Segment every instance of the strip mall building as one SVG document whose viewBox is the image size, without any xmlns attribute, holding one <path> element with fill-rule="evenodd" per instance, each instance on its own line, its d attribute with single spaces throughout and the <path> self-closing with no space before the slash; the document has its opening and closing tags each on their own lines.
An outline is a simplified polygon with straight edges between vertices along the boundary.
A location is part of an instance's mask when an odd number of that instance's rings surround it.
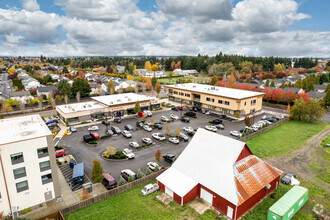
<svg viewBox="0 0 330 220">
<path fill-rule="evenodd" d="M 57 114 L 64 123 L 67 120 L 69 124 L 75 124 L 80 123 L 84 121 L 92 121 L 96 119 L 103 118 L 111 118 L 119 116 L 120 117 L 135 114 L 134 110 L 136 102 L 139 102 L 142 111 L 150 109 L 150 105 L 154 108 L 159 108 L 161 101 L 153 97 L 146 96 L 133 93 L 126 93 L 122 94 L 111 95 L 92 97 L 93 101 L 84 102 L 57 106 L 56 107 Z"/>
<path fill-rule="evenodd" d="M 216 113 L 228 115 L 237 117 L 238 115 L 241 117 L 245 115 L 252 114 L 256 112 L 261 111 L 262 107 L 262 100 L 264 93 L 229 88 L 221 87 L 199 84 L 191 83 L 186 84 L 181 84 L 171 85 L 165 86 L 168 91 L 169 101 L 181 102 L 187 105 L 198 107 L 209 110 Z"/>
</svg>

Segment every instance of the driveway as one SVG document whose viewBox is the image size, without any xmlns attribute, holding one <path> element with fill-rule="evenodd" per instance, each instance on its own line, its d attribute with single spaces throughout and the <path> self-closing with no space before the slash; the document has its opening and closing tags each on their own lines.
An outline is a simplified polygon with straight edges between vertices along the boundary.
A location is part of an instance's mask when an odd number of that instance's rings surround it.
<svg viewBox="0 0 330 220">
<path fill-rule="evenodd" d="M 169 125 L 171 130 L 170 134 L 174 135 L 177 128 L 181 128 L 181 132 L 183 132 L 182 128 L 185 126 L 190 126 L 195 129 L 200 127 L 202 128 L 210 123 L 207 122 L 216 118 L 215 116 L 205 115 L 197 112 L 197 119 L 191 118 L 190 123 L 185 123 L 178 120 L 164 124 L 162 130 L 153 130 L 152 132 L 148 132 L 142 129 L 133 131 L 132 133 L 133 137 L 128 139 L 124 137 L 120 134 L 107 139 L 100 139 L 98 147 L 87 146 L 82 140 L 82 136 L 89 133 L 88 130 L 88 125 L 83 127 L 77 128 L 77 132 L 69 136 L 65 136 L 59 141 L 58 146 L 64 146 L 65 150 L 67 154 L 72 154 L 78 163 L 83 161 L 85 164 L 85 173 L 90 177 L 94 158 L 99 160 L 104 169 L 104 172 L 112 174 L 118 181 L 120 177 L 120 171 L 127 168 L 136 172 L 139 167 L 144 174 L 146 172 L 146 162 L 155 161 L 154 154 L 159 149 L 163 154 L 168 153 L 172 153 L 177 156 L 179 156 L 189 142 L 181 142 L 176 145 L 167 141 L 163 142 L 160 142 L 152 138 L 152 133 L 157 132 L 165 133 L 165 128 L 167 124 Z M 129 148 L 128 143 L 131 141 L 137 141 L 141 146 L 142 142 L 140 138 L 149 137 L 155 142 L 151 146 L 134 151 L 135 159 L 120 161 L 107 161 L 102 159 L 101 155 L 105 150 L 108 145 L 114 147 L 118 150 L 125 148 Z M 223 119 L 225 130 L 219 130 L 216 132 L 230 137 L 229 132 L 232 130 L 239 130 L 245 127 L 244 122 L 231 122 Z M 168 111 L 153 113 L 154 122 L 159 122 L 162 115 L 166 115 L 169 119 L 170 114 L 175 114 L 180 117 L 181 111 Z M 123 119 L 121 124 L 113 123 L 112 121 L 109 127 L 116 126 L 123 130 L 126 124 L 130 124 L 135 128 L 135 124 L 138 119 L 134 118 L 129 119 Z M 101 136 L 105 134 L 106 126 L 99 123 L 98 125 L 100 129 L 97 133 Z M 169 166 L 169 164 L 161 159 L 160 164 L 163 166 Z M 255 118 L 255 122 L 261 119 L 261 114 Z M 150 122 L 150 117 L 146 119 Z M 185 110 L 181 113 L 184 114 Z"/>
</svg>

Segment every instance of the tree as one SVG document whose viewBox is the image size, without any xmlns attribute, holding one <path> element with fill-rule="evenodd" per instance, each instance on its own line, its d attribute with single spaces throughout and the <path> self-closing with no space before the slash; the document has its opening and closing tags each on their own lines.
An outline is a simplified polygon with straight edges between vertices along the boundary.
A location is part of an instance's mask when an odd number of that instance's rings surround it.
<svg viewBox="0 0 330 220">
<path fill-rule="evenodd" d="M 150 175 L 152 172 L 149 167 L 147 167 L 146 172 L 145 174 L 148 175 Z"/>
<path fill-rule="evenodd" d="M 66 96 L 65 94 L 64 98 L 65 104 L 68 104 L 69 99 L 67 94 Z"/>
<path fill-rule="evenodd" d="M 146 70 L 151 71 L 151 65 L 150 61 L 146 61 L 145 64 L 145 69 L 148 69 Z"/>
<path fill-rule="evenodd" d="M 128 71 L 130 75 L 131 73 L 131 76 L 134 72 L 134 67 L 135 67 L 133 62 L 130 62 L 128 65 Z"/>
<path fill-rule="evenodd" d="M 307 121 L 311 123 L 316 121 L 320 119 L 325 113 L 325 109 L 320 105 L 322 104 L 314 99 L 312 99 L 307 106 L 308 106 L 308 108 Z"/>
<path fill-rule="evenodd" d="M 91 88 L 87 80 L 79 77 L 75 79 L 74 80 L 72 86 L 72 95 L 75 96 L 78 91 L 79 91 L 82 97 L 90 96 L 89 95 L 91 91 Z"/>
<path fill-rule="evenodd" d="M 143 173 L 142 173 L 140 168 L 138 168 L 137 173 L 137 177 L 136 175 L 137 179 L 139 179 L 143 177 Z"/>
<path fill-rule="evenodd" d="M 169 134 L 171 130 L 170 131 L 170 126 L 168 125 L 167 124 L 165 130 L 167 134 Z"/>
<path fill-rule="evenodd" d="M 161 151 L 159 150 L 157 150 L 155 154 L 155 159 L 159 162 L 160 162 L 162 155 Z"/>
<path fill-rule="evenodd" d="M 303 87 L 301 78 L 300 78 L 296 81 L 295 85 L 295 88 L 302 88 Z"/>
<path fill-rule="evenodd" d="M 62 73 L 69 73 L 68 69 L 66 68 L 68 67 L 64 67 L 62 71 Z"/>
<path fill-rule="evenodd" d="M 240 73 L 246 73 L 244 74 L 252 72 L 253 63 L 249 61 L 244 61 L 240 63 L 239 66 L 241 69 L 240 68 Z"/>
<path fill-rule="evenodd" d="M 118 185 L 121 186 L 127 183 L 126 182 L 126 181 L 121 175 Z"/>
<path fill-rule="evenodd" d="M 116 148 L 109 146 L 105 148 L 107 149 L 106 150 L 104 154 L 105 157 L 110 158 L 114 155 L 116 154 Z"/>
<path fill-rule="evenodd" d="M 104 171 L 103 168 L 100 163 L 97 159 L 95 159 L 93 160 L 93 164 L 92 171 L 91 180 L 95 183 L 101 182 L 103 178 L 103 175 L 102 175 Z"/>
<path fill-rule="evenodd" d="M 146 120 L 146 117 L 144 115 L 141 119 L 141 120 L 144 124 Z"/>
<path fill-rule="evenodd" d="M 309 103 L 310 99 L 310 95 L 307 93 L 299 93 L 298 97 L 299 95 L 299 98 L 301 98 L 307 103 Z"/>
<path fill-rule="evenodd" d="M 8 105 L 7 103 L 3 103 L 1 108 L 1 112 L 6 112 L 7 113 L 13 111 L 13 110 L 12 106 Z"/>
<path fill-rule="evenodd" d="M 283 101 L 287 103 L 292 103 L 297 97 L 297 96 L 291 89 L 287 91 L 286 91 L 283 98 Z"/>
<path fill-rule="evenodd" d="M 229 77 L 228 87 L 229 86 L 231 88 L 235 88 L 236 86 L 236 80 L 234 74 L 232 73 Z"/>
<path fill-rule="evenodd" d="M 159 82 L 157 82 L 155 88 L 156 93 L 157 91 L 157 95 L 158 97 L 161 90 L 161 86 Z"/>
<path fill-rule="evenodd" d="M 288 104 L 286 112 L 289 113 L 290 113 L 290 107 L 291 109 L 290 104 Z"/>
<path fill-rule="evenodd" d="M 245 120 L 245 125 L 249 127 L 252 125 L 252 118 L 251 118 L 247 116 L 245 116 L 244 122 Z"/>
<path fill-rule="evenodd" d="M 89 196 L 91 196 L 89 191 L 85 188 L 83 188 L 82 191 L 81 200 L 85 200 L 89 198 L 91 197 Z"/>
<path fill-rule="evenodd" d="M 7 72 L 11 74 L 15 72 L 16 72 L 16 70 L 12 68 L 9 68 Z"/>
<path fill-rule="evenodd" d="M 140 103 L 138 102 L 136 102 L 134 110 L 135 113 L 137 113 L 141 111 Z"/>
<path fill-rule="evenodd" d="M 152 82 L 152 86 L 154 89 L 158 81 L 156 77 L 152 77 L 151 84 Z"/>
<path fill-rule="evenodd" d="M 151 79 L 149 78 L 147 78 L 147 81 L 145 83 L 145 88 L 149 90 L 149 88 L 150 90 L 152 86 Z"/>
<path fill-rule="evenodd" d="M 309 122 L 313 122 L 319 119 L 324 115 L 325 111 L 321 104 L 315 100 L 314 99 L 307 102 L 302 98 L 300 98 L 294 101 L 294 105 L 292 106 L 290 114 L 293 120 L 296 120 Z"/>
<path fill-rule="evenodd" d="M 76 98 L 78 103 L 80 102 L 80 92 L 79 90 L 76 94 Z"/>
<path fill-rule="evenodd" d="M 179 126 L 176 130 L 176 136 L 179 137 L 180 135 L 180 130 Z"/>
<path fill-rule="evenodd" d="M 128 75 L 127 78 L 129 80 L 134 80 L 134 77 L 132 75 Z"/>
<path fill-rule="evenodd" d="M 58 89 L 62 95 L 65 95 L 70 96 L 71 92 L 71 87 L 67 80 L 61 80 L 58 84 Z"/>
<path fill-rule="evenodd" d="M 107 93 L 111 95 L 114 94 L 115 90 L 115 86 L 112 79 L 108 82 L 107 87 Z"/>
<path fill-rule="evenodd" d="M 175 69 L 175 65 L 176 65 L 174 61 L 172 61 L 171 64 L 171 70 L 174 70 Z"/>
<path fill-rule="evenodd" d="M 271 86 L 270 85 L 269 79 L 267 79 L 265 85 L 267 87 Z"/>
<path fill-rule="evenodd" d="M 154 125 L 154 118 L 152 116 L 151 121 L 151 125 Z"/>
<path fill-rule="evenodd" d="M 271 87 L 276 87 L 275 82 L 276 81 L 272 80 L 270 86 Z"/>
<path fill-rule="evenodd" d="M 329 105 L 330 107 L 330 84 L 328 84 L 325 91 L 326 95 L 325 96 L 322 100 L 322 105 L 327 108 Z"/>
<path fill-rule="evenodd" d="M 279 88 L 278 88 L 274 90 L 273 93 L 272 100 L 277 102 L 278 103 L 283 100 L 284 94 L 283 90 Z"/>
<path fill-rule="evenodd" d="M 151 66 L 151 71 L 157 71 L 158 69 L 158 65 L 155 64 Z"/>
<path fill-rule="evenodd" d="M 133 182 L 134 181 L 134 177 L 131 175 L 129 175 L 128 180 L 128 182 Z"/>
<path fill-rule="evenodd" d="M 219 81 L 217 76 L 215 75 L 214 75 L 211 80 L 210 83 L 210 85 L 214 85 Z"/>
<path fill-rule="evenodd" d="M 23 113 L 24 115 L 25 113 L 24 114 L 25 105 L 25 101 L 21 101 L 20 103 L 19 101 L 19 106 Z"/>
</svg>

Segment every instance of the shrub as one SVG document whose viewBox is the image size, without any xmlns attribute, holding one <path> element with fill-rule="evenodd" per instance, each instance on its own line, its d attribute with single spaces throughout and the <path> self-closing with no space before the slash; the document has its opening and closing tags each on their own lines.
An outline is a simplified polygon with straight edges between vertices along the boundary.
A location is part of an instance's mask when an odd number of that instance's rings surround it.
<svg viewBox="0 0 330 220">
<path fill-rule="evenodd" d="M 155 172 L 159 171 L 159 167 L 157 165 L 154 170 L 154 172 Z"/>
<path fill-rule="evenodd" d="M 100 139 L 102 139 L 107 138 L 113 136 L 111 134 L 107 134 L 100 137 Z"/>
<path fill-rule="evenodd" d="M 80 123 L 82 124 L 87 124 L 88 122 L 87 121 L 83 121 L 83 122 Z"/>
<path fill-rule="evenodd" d="M 134 177 L 130 175 L 128 178 L 128 182 L 130 182 L 134 181 Z"/>
<path fill-rule="evenodd" d="M 143 174 L 140 169 L 139 167 L 137 174 L 137 179 L 138 179 L 142 178 Z"/>
<path fill-rule="evenodd" d="M 41 203 L 40 202 L 39 207 L 43 207 L 43 204 Z"/>
<path fill-rule="evenodd" d="M 197 116 L 193 116 L 193 118 L 197 118 Z"/>
<path fill-rule="evenodd" d="M 22 214 L 24 214 L 28 213 L 28 208 L 27 210 L 26 208 L 22 210 Z"/>
<path fill-rule="evenodd" d="M 126 182 L 126 180 L 122 177 L 121 176 L 118 184 L 120 186 L 121 186 L 125 184 Z"/>
<path fill-rule="evenodd" d="M 146 170 L 146 175 L 150 175 L 152 172 L 148 166 Z"/>
<path fill-rule="evenodd" d="M 61 146 L 55 146 L 56 151 L 57 150 L 62 149 L 64 148 Z"/>
<path fill-rule="evenodd" d="M 65 164 L 66 163 L 69 161 L 65 160 Z"/>
<path fill-rule="evenodd" d="M 97 144 L 97 141 L 95 140 L 91 141 L 89 141 L 88 144 Z"/>
</svg>

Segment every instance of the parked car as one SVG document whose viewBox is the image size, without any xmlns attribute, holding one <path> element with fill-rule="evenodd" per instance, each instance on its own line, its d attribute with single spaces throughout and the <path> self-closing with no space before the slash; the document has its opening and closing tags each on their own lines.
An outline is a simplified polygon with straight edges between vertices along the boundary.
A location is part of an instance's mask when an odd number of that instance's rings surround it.
<svg viewBox="0 0 330 220">
<path fill-rule="evenodd" d="M 170 117 L 175 120 L 179 119 L 179 117 L 177 115 L 171 114 Z"/>
<path fill-rule="evenodd" d="M 128 130 L 123 130 L 122 133 L 123 136 L 127 138 L 131 138 L 132 136 L 131 132 L 127 131 Z"/>
<path fill-rule="evenodd" d="M 291 184 L 292 178 L 296 178 L 296 175 L 291 173 L 289 173 L 285 175 L 281 180 L 282 183 L 287 185 Z"/>
<path fill-rule="evenodd" d="M 159 190 L 159 188 L 158 184 L 154 183 L 156 184 L 149 184 L 144 187 L 141 191 L 141 194 L 144 196 L 146 196 L 158 190 Z"/>
<path fill-rule="evenodd" d="M 230 131 L 230 135 L 237 137 L 241 137 L 241 133 L 238 131 Z"/>
<path fill-rule="evenodd" d="M 89 127 L 88 130 L 89 131 L 98 131 L 99 129 L 99 127 L 97 126 L 91 126 L 93 127 Z"/>
<path fill-rule="evenodd" d="M 148 138 L 142 138 L 142 142 L 146 144 L 152 144 L 152 140 L 151 139 L 147 137 Z"/>
<path fill-rule="evenodd" d="M 53 106 L 49 105 L 44 108 L 46 109 L 53 109 Z"/>
<path fill-rule="evenodd" d="M 54 119 L 52 120 L 50 120 L 44 123 L 47 125 L 53 123 L 58 123 L 58 120 Z"/>
<path fill-rule="evenodd" d="M 171 110 L 176 111 L 178 111 L 178 108 L 176 107 L 172 107 Z"/>
<path fill-rule="evenodd" d="M 57 123 L 49 123 L 51 124 L 47 124 L 48 129 L 49 128 L 53 128 L 57 126 Z"/>
<path fill-rule="evenodd" d="M 154 124 L 154 128 L 157 128 L 159 130 L 163 128 L 161 124 Z"/>
<path fill-rule="evenodd" d="M 152 126 L 151 125 L 153 124 L 150 122 L 145 122 L 144 125 Z"/>
<path fill-rule="evenodd" d="M 193 130 L 193 128 L 191 127 L 186 126 L 182 128 L 184 129 L 183 130 L 186 132 L 194 131 Z"/>
<path fill-rule="evenodd" d="M 139 113 L 138 111 L 138 116 L 143 117 L 147 117 L 147 114 L 145 112 L 141 111 Z"/>
<path fill-rule="evenodd" d="M 225 115 L 219 115 L 219 118 L 222 119 L 226 119 L 228 117 Z"/>
<path fill-rule="evenodd" d="M 127 148 L 124 148 L 122 151 L 125 156 L 129 159 L 134 159 L 135 156 L 133 152 Z"/>
<path fill-rule="evenodd" d="M 71 126 L 72 127 L 69 127 L 70 132 L 73 132 L 71 133 L 77 132 L 77 129 L 76 128 Z"/>
<path fill-rule="evenodd" d="M 161 169 L 160 165 L 155 162 L 148 162 L 147 165 L 150 169 L 150 170 L 154 171 L 156 168 L 157 166 L 159 170 Z"/>
<path fill-rule="evenodd" d="M 185 142 L 189 140 L 189 138 L 186 134 L 182 133 L 180 133 L 179 139 L 181 139 L 185 141 Z"/>
<path fill-rule="evenodd" d="M 184 114 L 187 116 L 190 117 L 195 117 L 196 115 L 196 113 L 191 111 Z"/>
<path fill-rule="evenodd" d="M 211 122 L 216 125 L 218 124 L 221 124 L 222 122 L 223 121 L 219 119 L 215 119 Z"/>
<path fill-rule="evenodd" d="M 119 123 L 121 123 L 121 117 L 115 117 L 114 120 L 114 122 Z"/>
<path fill-rule="evenodd" d="M 145 110 L 144 112 L 148 117 L 152 117 L 152 112 L 148 110 Z"/>
<path fill-rule="evenodd" d="M 136 175 L 132 170 L 128 169 L 125 169 L 121 171 L 121 175 L 127 182 L 130 176 L 132 176 L 134 181 L 136 179 Z"/>
<path fill-rule="evenodd" d="M 171 120 L 169 119 L 165 116 L 161 116 L 161 121 L 167 122 Z"/>
<path fill-rule="evenodd" d="M 191 137 L 195 135 L 196 132 L 194 131 L 190 131 L 186 133 L 188 134 L 187 135 L 191 136 Z"/>
<path fill-rule="evenodd" d="M 267 120 L 271 117 L 269 115 L 265 115 L 260 118 L 263 120 Z"/>
<path fill-rule="evenodd" d="M 183 107 L 181 106 L 176 107 L 178 108 L 178 110 L 182 111 L 183 109 Z"/>
<path fill-rule="evenodd" d="M 94 137 L 96 139 L 100 138 L 99 134 L 95 132 L 91 132 L 90 135 Z"/>
<path fill-rule="evenodd" d="M 152 136 L 154 138 L 161 141 L 164 140 L 165 140 L 165 136 L 163 134 L 159 133 L 153 133 Z"/>
<path fill-rule="evenodd" d="M 144 123 L 141 121 L 137 121 L 136 124 L 137 127 L 140 128 L 144 126 Z"/>
<path fill-rule="evenodd" d="M 64 149 L 59 149 L 61 150 L 58 150 L 54 153 L 56 153 L 56 158 L 59 157 L 67 155 L 66 154 Z"/>
<path fill-rule="evenodd" d="M 105 120 L 103 120 L 102 123 L 104 125 L 110 125 L 110 122 Z"/>
<path fill-rule="evenodd" d="M 129 142 L 129 146 L 133 148 L 138 148 L 139 146 L 140 145 L 136 142 Z"/>
<path fill-rule="evenodd" d="M 131 125 L 127 124 L 129 125 L 125 125 L 124 128 L 129 131 L 135 130 L 134 129 Z"/>
<path fill-rule="evenodd" d="M 104 173 L 103 176 L 104 177 L 102 181 L 102 183 L 105 187 L 105 188 L 109 190 L 114 188 L 117 187 L 117 181 L 110 175 L 112 174 Z"/>
<path fill-rule="evenodd" d="M 108 129 L 106 132 L 106 134 L 111 135 L 115 134 L 114 133 L 111 129 Z"/>
<path fill-rule="evenodd" d="M 180 120 L 183 122 L 188 123 L 190 122 L 190 119 L 186 117 L 182 117 Z"/>
<path fill-rule="evenodd" d="M 145 126 L 144 124 L 143 129 L 149 132 L 153 131 L 152 130 L 152 128 L 150 126 L 146 125 Z"/>
<path fill-rule="evenodd" d="M 89 134 L 87 135 L 83 135 L 83 138 L 84 142 L 89 143 L 90 141 L 94 141 L 96 139 L 94 137 Z"/>
<path fill-rule="evenodd" d="M 179 144 L 179 139 L 175 137 L 171 137 L 168 139 L 171 143 L 178 144 Z"/>
<path fill-rule="evenodd" d="M 175 159 L 175 155 L 174 155 L 170 153 L 166 154 L 164 154 L 163 157 L 164 160 L 169 163 L 173 163 Z"/>
<path fill-rule="evenodd" d="M 206 124 L 205 129 L 206 129 L 210 131 L 216 132 L 217 130 L 217 128 L 215 126 L 207 125 Z"/>
<path fill-rule="evenodd" d="M 220 124 L 218 124 L 214 126 L 218 129 L 224 130 L 224 125 Z"/>
<path fill-rule="evenodd" d="M 114 133 L 115 134 L 120 134 L 121 132 L 121 131 L 118 127 L 114 126 L 112 126 L 111 129 Z"/>
</svg>

